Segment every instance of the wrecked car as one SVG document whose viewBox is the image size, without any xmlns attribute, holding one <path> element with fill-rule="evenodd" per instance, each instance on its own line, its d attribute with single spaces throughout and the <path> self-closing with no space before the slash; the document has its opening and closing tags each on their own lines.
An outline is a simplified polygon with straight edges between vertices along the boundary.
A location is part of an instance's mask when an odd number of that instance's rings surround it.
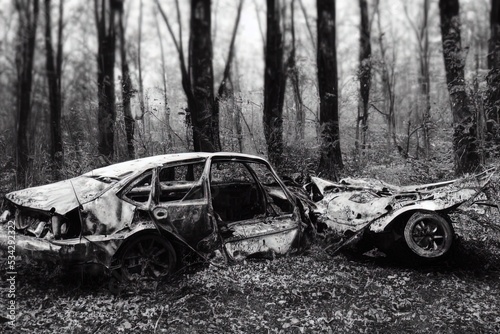
<svg viewBox="0 0 500 334">
<path fill-rule="evenodd" d="M 124 162 L 93 170 L 80 176 L 55 183 L 12 192 L 4 196 L 8 209 L 1 217 L 0 244 L 5 250 L 9 245 L 9 237 L 15 231 L 16 252 L 40 260 L 53 260 L 58 263 L 99 264 L 126 277 L 136 274 L 154 276 L 171 273 L 179 262 L 180 254 L 187 250 L 206 258 L 218 249 L 230 259 L 235 260 L 262 253 L 285 254 L 301 247 L 305 228 L 302 208 L 266 160 L 259 157 L 233 153 L 185 153 L 157 156 Z"/>
<path fill-rule="evenodd" d="M 357 243 L 361 249 L 368 250 L 375 247 L 387 254 L 424 261 L 440 259 L 448 254 L 454 241 L 455 235 L 452 221 L 449 214 L 464 204 L 472 204 L 481 197 L 494 171 L 490 169 L 480 174 L 459 179 L 437 183 L 414 186 L 394 186 L 375 179 L 345 179 L 337 183 L 313 177 L 307 187 L 310 194 L 316 205 L 314 212 L 318 217 L 318 229 L 325 229 L 339 237 L 340 241 L 328 247 L 336 246 L 335 251 L 351 243 Z"/>
</svg>

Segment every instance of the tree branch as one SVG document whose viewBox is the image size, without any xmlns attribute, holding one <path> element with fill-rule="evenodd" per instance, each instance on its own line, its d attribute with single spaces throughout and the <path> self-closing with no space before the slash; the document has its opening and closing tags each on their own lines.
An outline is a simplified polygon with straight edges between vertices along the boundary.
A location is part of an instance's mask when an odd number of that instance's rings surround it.
<svg viewBox="0 0 500 334">
<path fill-rule="evenodd" d="M 228 56 L 225 67 L 222 80 L 219 86 L 218 93 L 216 99 L 219 99 L 222 95 L 224 91 L 225 86 L 230 74 L 231 65 L 234 54 L 234 46 L 241 15 L 244 0 L 240 0 L 238 7 L 237 14 L 230 44 L 229 49 Z"/>
</svg>

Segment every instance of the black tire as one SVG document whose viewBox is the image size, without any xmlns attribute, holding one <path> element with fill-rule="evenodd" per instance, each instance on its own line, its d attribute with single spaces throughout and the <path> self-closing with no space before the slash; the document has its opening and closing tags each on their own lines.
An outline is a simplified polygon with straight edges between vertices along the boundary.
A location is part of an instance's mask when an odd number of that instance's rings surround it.
<svg viewBox="0 0 500 334">
<path fill-rule="evenodd" d="M 442 258 L 446 256 L 450 250 L 452 246 L 454 238 L 454 232 L 450 221 L 444 217 L 436 213 L 430 212 L 415 212 L 410 218 L 406 224 L 404 230 L 404 240 L 409 250 L 420 259 L 429 260 L 434 260 Z"/>
<path fill-rule="evenodd" d="M 169 241 L 160 235 L 142 235 L 131 240 L 125 244 L 123 249 L 120 253 L 119 260 L 121 268 L 121 274 L 123 279 L 130 280 L 134 277 L 149 278 L 157 278 L 168 275 L 173 273 L 176 267 L 177 259 L 175 249 Z"/>
</svg>

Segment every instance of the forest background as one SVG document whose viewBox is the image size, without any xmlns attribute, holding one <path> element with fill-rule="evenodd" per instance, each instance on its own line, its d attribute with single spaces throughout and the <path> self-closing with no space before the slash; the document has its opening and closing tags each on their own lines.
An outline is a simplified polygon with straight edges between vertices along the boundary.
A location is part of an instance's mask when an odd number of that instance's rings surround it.
<svg viewBox="0 0 500 334">
<path fill-rule="evenodd" d="M 396 184 L 439 181 L 496 164 L 498 155 L 500 39 L 500 0 L 316 0 L 148 0 L 63 0 L 0 0 L 0 198 L 9 191 L 72 177 L 110 163 L 159 154 L 197 150 L 244 152 L 268 157 L 281 174 L 299 178 L 311 173 L 333 179 L 345 176 L 375 177 Z M 457 248 L 447 261 L 421 268 L 347 252 L 333 257 L 326 254 L 320 240 L 301 256 L 254 260 L 223 267 L 184 268 L 170 281 L 130 285 L 121 296 L 111 296 L 107 284 L 52 266 L 28 263 L 18 267 L 16 325 L 0 325 L 14 332 L 52 333 L 61 329 L 77 333 L 96 332 L 238 333 L 429 332 L 499 332 L 500 250 L 497 209 L 452 216 L 459 239 Z M 0 279 L 6 283 L 8 270 L 1 270 Z M 6 268 L 6 257 L 0 267 Z"/>
<path fill-rule="evenodd" d="M 374 176 L 398 183 L 433 181 L 476 170 L 495 161 L 497 141 L 498 103 L 499 4 L 497 0 L 461 1 L 452 0 L 430 1 L 383 0 L 337 1 L 288 0 L 141 1 L 100 0 L 91 2 L 36 0 L 3 0 L 0 12 L 0 140 L 2 192 L 74 176 L 109 163 L 158 154 L 191 151 L 233 151 L 267 156 L 281 174 L 316 173 L 332 179 L 345 175 Z M 389 167 L 394 171 L 389 180 L 384 170 Z"/>
</svg>

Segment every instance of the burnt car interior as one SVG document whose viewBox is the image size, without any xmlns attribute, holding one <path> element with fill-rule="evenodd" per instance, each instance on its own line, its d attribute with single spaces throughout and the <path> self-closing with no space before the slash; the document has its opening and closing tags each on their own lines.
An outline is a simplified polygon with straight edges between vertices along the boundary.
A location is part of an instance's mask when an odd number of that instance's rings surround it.
<svg viewBox="0 0 500 334">
<path fill-rule="evenodd" d="M 276 216 L 287 213 L 293 212 L 293 207 L 286 197 L 283 191 L 268 169 L 268 179 L 270 173 L 271 182 L 265 178 L 260 177 L 260 170 L 268 168 L 261 164 L 236 161 L 214 161 L 211 166 L 210 179 L 210 186 L 212 197 L 212 204 L 215 212 L 220 220 L 227 222 L 232 222 L 246 220 L 261 216 Z"/>
<path fill-rule="evenodd" d="M 265 200 L 257 182 L 250 172 L 247 166 L 243 163 L 235 161 L 217 161 L 212 164 L 210 176 L 211 183 L 210 187 L 212 196 L 212 203 L 214 211 L 222 221 L 239 221 L 253 218 L 253 217 L 265 214 L 266 210 Z"/>
<path fill-rule="evenodd" d="M 203 188 L 199 183 L 204 168 L 205 162 L 190 163 L 166 166 L 159 171 L 159 180 L 161 189 L 158 200 L 161 203 L 184 200 L 190 200 L 204 198 L 204 192 Z M 152 172 L 148 172 L 132 183 L 124 192 L 124 197 L 136 203 L 145 203 L 148 201 L 151 189 L 152 179 Z"/>
<path fill-rule="evenodd" d="M 204 192 L 203 187 L 199 182 L 202 175 L 205 164 L 205 162 L 198 162 L 196 163 L 184 164 L 165 167 L 160 170 L 159 175 L 159 179 L 161 190 L 159 200 L 160 203 L 183 200 L 189 200 L 200 199 L 204 197 Z"/>
</svg>

